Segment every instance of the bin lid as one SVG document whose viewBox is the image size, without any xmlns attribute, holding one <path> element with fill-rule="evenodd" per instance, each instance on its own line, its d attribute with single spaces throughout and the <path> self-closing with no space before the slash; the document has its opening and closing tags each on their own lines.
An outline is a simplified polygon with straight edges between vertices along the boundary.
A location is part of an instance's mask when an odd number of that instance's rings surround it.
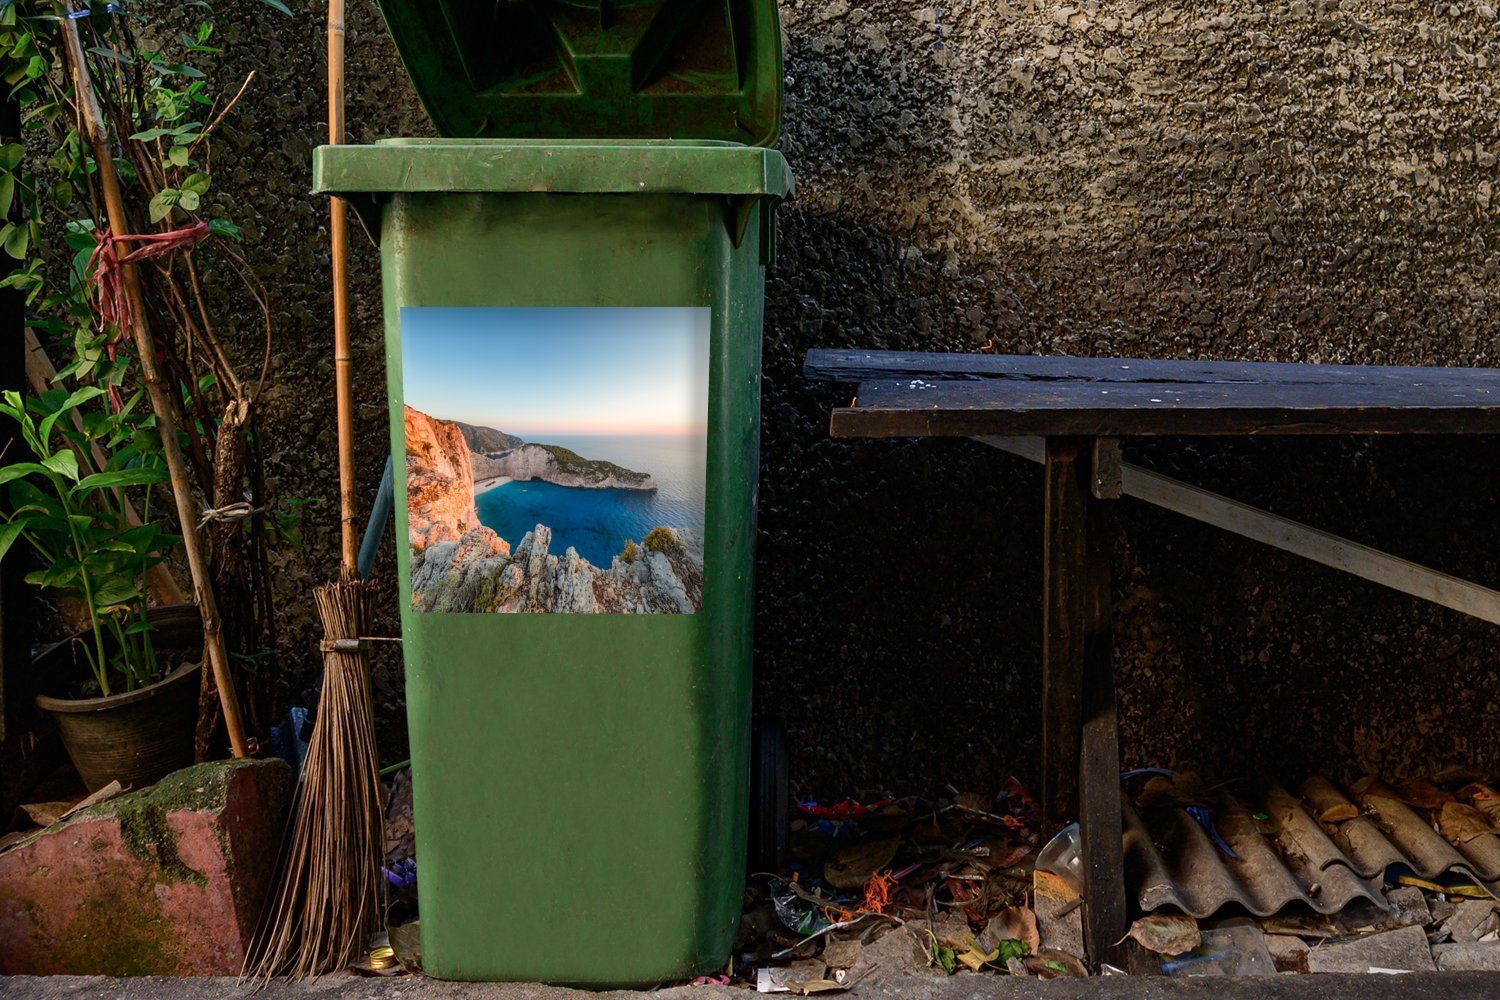
<svg viewBox="0 0 1500 1000">
<path fill-rule="evenodd" d="M 620 140 L 548 140 L 424 139 L 400 138 L 368 144 L 319 146 L 313 154 L 313 190 L 350 199 L 395 194 L 436 193 L 568 193 L 693 194 L 781 200 L 791 195 L 794 181 L 780 152 L 722 141 Z"/>
<path fill-rule="evenodd" d="M 782 52 L 777 0 L 378 0 L 384 17 L 419 97 L 439 133 L 452 138 L 661 138 L 721 140 L 771 146 L 779 133 L 782 97 Z"/>
</svg>

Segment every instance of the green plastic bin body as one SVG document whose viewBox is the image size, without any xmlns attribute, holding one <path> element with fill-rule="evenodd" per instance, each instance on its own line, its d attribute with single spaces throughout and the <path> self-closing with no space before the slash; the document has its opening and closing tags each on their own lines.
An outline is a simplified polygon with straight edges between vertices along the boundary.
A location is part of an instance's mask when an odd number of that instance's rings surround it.
<svg viewBox="0 0 1500 1000">
<path fill-rule="evenodd" d="M 414 792 L 423 960 L 426 973 L 447 979 L 635 986 L 688 977 L 724 966 L 741 909 L 747 816 L 752 577 L 763 285 L 775 203 L 787 194 L 790 180 L 778 152 L 726 143 L 400 140 L 368 146 L 323 147 L 315 155 L 315 188 L 349 198 L 380 242 L 382 261 L 392 455 L 398 456 L 395 512 L 404 660 Z M 403 309 L 430 307 L 706 307 L 710 316 L 701 611 L 689 614 L 451 613 L 413 610 L 404 454 Z"/>
</svg>

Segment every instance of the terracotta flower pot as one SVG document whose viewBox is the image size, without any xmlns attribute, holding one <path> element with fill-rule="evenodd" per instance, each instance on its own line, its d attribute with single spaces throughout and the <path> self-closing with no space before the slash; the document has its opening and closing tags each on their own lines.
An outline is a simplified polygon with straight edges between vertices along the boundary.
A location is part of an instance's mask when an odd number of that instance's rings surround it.
<svg viewBox="0 0 1500 1000">
<path fill-rule="evenodd" d="M 200 663 L 185 664 L 157 683 L 131 691 L 104 697 L 73 699 L 55 696 L 65 678 L 75 676 L 78 668 L 71 645 L 81 634 L 49 648 L 33 661 L 37 675 L 52 686 L 54 695 L 37 695 L 36 704 L 55 718 L 70 758 L 90 792 L 118 779 L 128 790 L 147 787 L 166 775 L 193 763 L 193 742 L 198 700 Z M 196 605 L 172 605 L 150 609 L 147 614 L 153 625 L 153 642 L 159 655 L 173 649 L 201 649 L 202 625 Z"/>
</svg>

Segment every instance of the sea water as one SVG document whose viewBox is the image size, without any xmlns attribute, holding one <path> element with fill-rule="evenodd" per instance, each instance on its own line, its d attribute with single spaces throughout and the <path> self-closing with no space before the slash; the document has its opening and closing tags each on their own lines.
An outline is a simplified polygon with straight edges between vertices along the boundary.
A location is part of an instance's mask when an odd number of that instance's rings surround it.
<svg viewBox="0 0 1500 1000">
<path fill-rule="evenodd" d="M 605 569 L 630 539 L 638 544 L 653 527 L 664 526 L 689 532 L 701 541 L 703 532 L 706 471 L 706 438 L 690 435 L 632 436 L 538 435 L 526 438 L 533 443 L 561 445 L 590 460 L 607 460 L 630 470 L 652 475 L 659 488 L 655 491 L 566 487 L 538 481 L 504 483 L 478 494 L 475 501 L 480 520 L 514 548 L 538 523 L 553 529 L 550 553 L 560 556 L 570 545 L 592 564 Z"/>
</svg>

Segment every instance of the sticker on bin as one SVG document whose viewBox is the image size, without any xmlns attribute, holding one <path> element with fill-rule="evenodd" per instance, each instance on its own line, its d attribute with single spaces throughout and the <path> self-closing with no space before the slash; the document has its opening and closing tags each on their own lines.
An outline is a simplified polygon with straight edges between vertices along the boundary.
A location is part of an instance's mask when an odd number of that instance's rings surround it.
<svg viewBox="0 0 1500 1000">
<path fill-rule="evenodd" d="M 402 307 L 400 316 L 411 603 L 416 612 L 691 614 L 701 611 L 706 477 L 710 309 L 695 307 Z"/>
</svg>

